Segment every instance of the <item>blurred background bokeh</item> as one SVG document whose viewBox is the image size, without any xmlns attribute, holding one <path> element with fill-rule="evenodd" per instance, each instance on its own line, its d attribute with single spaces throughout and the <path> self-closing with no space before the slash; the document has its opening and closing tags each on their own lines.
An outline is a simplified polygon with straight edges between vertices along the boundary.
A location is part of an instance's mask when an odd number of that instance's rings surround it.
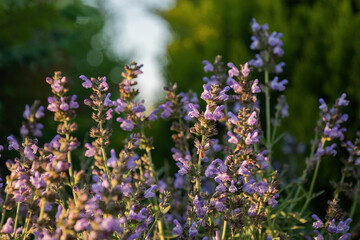
<svg viewBox="0 0 360 240">
<path fill-rule="evenodd" d="M 201 62 L 205 59 L 212 61 L 218 53 L 223 56 L 224 63 L 230 61 L 238 65 L 254 58 L 254 52 L 249 49 L 251 33 L 250 22 L 254 16 L 260 24 L 268 23 L 271 31 L 282 32 L 285 53 L 282 59 L 287 63 L 280 77 L 290 80 L 286 92 L 290 116 L 283 121 L 282 130 L 293 136 L 291 144 L 304 143 L 306 155 L 318 117 L 318 98 L 322 96 L 330 105 L 345 91 L 351 104 L 345 109 L 349 115 L 346 137 L 354 139 L 356 130 L 360 129 L 360 40 L 360 0 L 254 0 L 250 1 L 228 0 L 221 1 L 215 0 L 130 0 L 95 1 L 66 0 L 58 1 L 32 0 L 0 0 L 0 144 L 6 145 L 6 137 L 13 133 L 18 137 L 25 105 L 39 99 L 45 106 L 51 89 L 44 80 L 48 76 L 52 76 L 54 71 L 62 71 L 69 81 L 71 93 L 77 93 L 81 103 L 88 93 L 82 86 L 78 76 L 107 76 L 113 86 L 113 97 L 118 95 L 116 83 L 120 82 L 123 65 L 133 60 L 144 64 L 144 75 L 138 80 L 148 108 L 152 108 L 163 99 L 162 86 L 169 82 L 177 82 L 180 90 L 185 91 L 193 89 L 200 93 L 204 74 Z M 169 124 L 163 120 L 154 124 L 152 132 L 155 144 L 154 158 L 158 166 L 171 159 Z M 90 118 L 91 112 L 87 107 L 81 106 L 76 120 L 79 126 L 78 135 L 81 142 L 86 141 L 88 131 L 93 122 Z M 278 150 L 285 153 L 274 156 L 281 162 L 287 161 L 304 167 L 305 155 L 287 156 L 288 148 L 284 152 L 279 144 Z M 48 111 L 44 122 L 45 126 L 43 142 L 49 141 L 56 133 L 56 127 L 52 120 L 52 114 Z M 328 180 L 334 173 L 333 168 L 341 165 L 333 162 L 322 170 L 321 186 L 329 186 Z M 120 131 L 114 131 L 112 145 L 119 146 L 123 135 Z M 12 155 L 6 151 L 2 154 L 1 175 L 6 172 L 3 162 Z M 300 166 L 295 173 L 301 174 Z M 253 73 L 260 78 L 261 74 Z"/>
</svg>

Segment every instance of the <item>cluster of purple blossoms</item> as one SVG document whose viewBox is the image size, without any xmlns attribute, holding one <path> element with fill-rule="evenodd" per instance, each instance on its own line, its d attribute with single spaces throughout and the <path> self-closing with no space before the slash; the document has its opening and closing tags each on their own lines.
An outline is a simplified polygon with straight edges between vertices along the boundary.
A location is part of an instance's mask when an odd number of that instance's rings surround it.
<svg viewBox="0 0 360 240">
<path fill-rule="evenodd" d="M 192 176 L 194 184 L 191 195 L 192 205 L 187 207 L 186 215 L 173 220 L 174 225 L 173 232 L 179 239 L 194 238 L 199 238 L 199 235 L 203 235 L 203 239 L 208 239 L 216 235 L 219 239 L 218 232 L 219 227 L 208 221 L 206 217 L 211 216 L 215 218 L 221 214 L 225 219 L 225 226 L 229 225 L 232 232 L 243 227 L 242 223 L 247 219 L 252 222 L 259 224 L 264 217 L 267 206 L 276 207 L 278 195 L 275 181 L 263 177 L 259 182 L 259 173 L 268 167 L 266 152 L 256 153 L 254 146 L 260 142 L 261 131 L 259 121 L 259 109 L 253 105 L 257 102 L 256 94 L 261 91 L 258 85 L 258 80 L 249 81 L 250 71 L 248 64 L 242 65 L 240 70 L 232 63 L 228 64 L 228 70 L 222 67 L 218 57 L 213 64 L 207 61 L 203 62 L 205 72 L 215 73 L 209 78 L 203 78 L 207 83 L 202 86 L 204 90 L 200 97 L 207 103 L 205 112 L 201 112 L 198 105 L 189 104 L 190 110 L 188 116 L 198 121 L 191 130 L 192 133 L 202 137 L 201 142 L 195 137 L 195 147 L 197 151 L 198 159 L 191 156 L 189 152 L 182 152 L 173 148 L 173 157 L 177 162 L 179 169 L 176 183 L 180 177 Z M 224 156 L 224 160 L 213 156 L 222 148 L 217 144 L 218 140 L 213 137 L 217 134 L 216 125 L 223 123 L 228 127 L 228 154 Z M 229 107 L 235 102 L 239 104 L 237 114 L 227 111 L 225 104 Z M 211 232 L 203 232 L 203 229 L 215 229 Z M 185 219 L 189 219 L 182 225 L 180 220 Z M 208 187 L 209 182 L 212 186 L 215 182 L 215 188 Z"/>
<path fill-rule="evenodd" d="M 339 221 L 337 225 L 335 223 L 335 219 L 332 219 L 332 220 L 325 223 L 320 219 L 317 215 L 313 214 L 312 217 L 315 221 L 312 226 L 315 229 L 314 232 L 316 235 L 315 240 L 323 240 L 325 239 L 321 233 L 320 232 L 321 229 L 325 229 L 327 233 L 333 236 L 332 239 L 334 239 L 333 237 L 337 235 L 338 235 L 338 240 L 345 240 L 350 239 L 351 235 L 350 233 L 345 233 L 350 229 L 348 225 L 353 221 L 349 218 L 344 221 Z"/>
<path fill-rule="evenodd" d="M 340 141 L 344 141 L 344 133 L 347 129 L 340 125 L 347 121 L 349 115 L 341 113 L 341 108 L 348 105 L 348 101 L 345 99 L 346 95 L 345 92 L 338 100 L 337 98 L 335 105 L 330 108 L 330 109 L 322 98 L 319 99 L 320 107 L 319 105 L 320 113 L 321 117 L 316 130 L 320 137 L 317 143 L 317 148 L 312 161 L 318 161 L 322 156 L 327 155 L 331 155 L 336 156 L 336 143 L 332 143 L 331 145 L 325 146 L 326 142 L 329 142 L 335 139 L 339 139 Z"/>
<path fill-rule="evenodd" d="M 284 50 L 282 49 L 283 43 L 281 39 L 283 33 L 272 32 L 271 35 L 268 31 L 269 29 L 268 24 L 261 25 L 257 23 L 257 22 L 253 17 L 251 24 L 251 29 L 254 34 L 251 38 L 252 42 L 249 49 L 261 51 L 256 56 L 256 60 L 250 60 L 249 63 L 250 65 L 260 69 L 261 70 L 267 70 L 274 73 L 278 74 L 283 72 L 283 68 L 285 65 L 284 61 L 277 64 L 275 61 L 276 57 L 280 57 L 284 54 Z"/>
<path fill-rule="evenodd" d="M 34 137 L 41 137 L 42 135 L 42 131 L 41 131 L 44 127 L 42 123 L 38 123 L 37 121 L 44 116 L 44 108 L 43 106 L 39 106 L 39 101 L 35 101 L 33 105 L 31 107 L 28 105 L 25 106 L 25 111 L 23 112 L 23 116 L 26 121 L 23 122 L 20 131 L 20 135 L 23 137 L 31 136 Z"/>
</svg>

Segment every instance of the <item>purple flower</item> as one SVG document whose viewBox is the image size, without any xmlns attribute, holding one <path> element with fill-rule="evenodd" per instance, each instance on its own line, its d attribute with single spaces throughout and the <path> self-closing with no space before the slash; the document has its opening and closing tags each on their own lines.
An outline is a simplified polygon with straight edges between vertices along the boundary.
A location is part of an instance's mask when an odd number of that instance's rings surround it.
<svg viewBox="0 0 360 240">
<path fill-rule="evenodd" d="M 214 67 L 209 61 L 205 60 L 201 62 L 203 63 L 201 64 L 204 64 L 204 71 L 205 73 L 209 72 L 213 72 L 214 71 Z"/>
<path fill-rule="evenodd" d="M 324 238 L 318 230 L 314 230 L 314 232 L 317 236 L 313 239 L 318 240 L 324 240 Z"/>
<path fill-rule="evenodd" d="M 255 192 L 259 195 L 262 196 L 268 191 L 268 184 L 265 182 L 259 181 L 261 182 L 256 183 L 254 187 Z"/>
<path fill-rule="evenodd" d="M 113 149 L 111 149 L 111 156 L 107 161 L 107 166 L 114 168 L 117 166 L 118 159 L 117 159 L 115 150 Z"/>
<path fill-rule="evenodd" d="M 317 229 L 322 228 L 324 227 L 324 223 L 322 221 L 317 215 L 313 214 L 312 217 L 315 221 L 316 220 L 313 224 L 313 226 L 312 224 L 313 228 Z"/>
<path fill-rule="evenodd" d="M 23 116 L 26 120 L 30 115 L 31 113 L 29 105 L 26 105 L 25 107 L 25 111 L 23 112 Z"/>
<path fill-rule="evenodd" d="M 231 68 L 228 72 L 230 78 L 232 78 L 234 76 L 238 77 L 240 72 L 239 72 L 238 68 L 232 63 L 230 62 L 226 65 L 230 68 Z"/>
<path fill-rule="evenodd" d="M 189 103 L 188 106 L 192 111 L 191 110 L 188 114 L 189 117 L 194 118 L 198 118 L 200 116 L 199 112 L 197 108 L 198 108 L 198 106 L 196 103 L 195 105 L 191 103 Z"/>
<path fill-rule="evenodd" d="M 125 110 L 126 105 L 127 104 L 120 99 L 116 99 L 118 100 L 112 102 L 113 106 L 116 106 L 115 111 L 115 112 L 119 114 Z"/>
<path fill-rule="evenodd" d="M 167 102 L 159 106 L 159 109 L 163 110 L 160 116 L 161 118 L 165 119 L 171 116 L 171 115 L 173 111 L 171 108 L 173 105 L 173 103 L 169 101 L 167 101 Z"/>
<path fill-rule="evenodd" d="M 120 125 L 121 128 L 125 131 L 132 131 L 133 127 L 134 129 L 134 124 L 132 123 L 133 122 L 127 119 L 123 119 L 119 117 L 115 120 L 118 122 L 123 122 Z"/>
<path fill-rule="evenodd" d="M 248 216 L 252 217 L 255 216 L 256 216 L 256 214 L 257 210 L 255 205 L 251 203 L 250 206 L 250 208 L 248 210 Z"/>
<path fill-rule="evenodd" d="M 226 94 L 225 93 L 231 89 L 229 88 L 231 87 L 227 86 L 222 90 L 220 91 L 217 97 L 218 100 L 223 101 L 227 101 L 229 98 L 230 97 Z"/>
<path fill-rule="evenodd" d="M 337 228 L 335 223 L 335 219 L 332 219 L 331 223 L 329 225 L 327 230 L 330 232 L 335 233 L 337 232 Z"/>
<path fill-rule="evenodd" d="M 213 163 L 213 162 L 206 168 L 205 172 L 205 176 L 209 178 L 213 178 L 217 175 L 218 171 L 215 167 Z"/>
<path fill-rule="evenodd" d="M 84 230 L 88 229 L 89 225 L 90 227 L 90 222 L 89 220 L 85 218 L 80 218 L 82 219 L 77 220 L 75 226 L 74 225 L 74 229 L 76 232 L 80 232 Z"/>
<path fill-rule="evenodd" d="M 255 36 L 251 36 L 252 44 L 251 42 L 250 49 L 255 50 L 259 49 L 260 47 L 260 43 L 259 38 Z"/>
<path fill-rule="evenodd" d="M 346 93 L 343 93 L 339 99 L 337 99 L 337 106 L 347 106 L 349 102 L 349 101 L 345 99 L 346 97 Z"/>
<path fill-rule="evenodd" d="M 258 130 L 256 130 L 252 133 L 248 133 L 247 138 L 246 136 L 245 142 L 247 145 L 254 144 L 259 142 L 259 135 Z"/>
<path fill-rule="evenodd" d="M 179 220 L 174 219 L 173 224 L 175 225 L 173 229 L 172 228 L 172 233 L 175 235 L 181 235 L 183 231 L 183 230 L 179 222 L 177 221 Z"/>
<path fill-rule="evenodd" d="M 280 64 L 275 65 L 275 73 L 278 74 L 282 73 L 283 72 L 283 68 L 285 65 L 285 63 L 283 62 L 278 63 Z"/>
<path fill-rule="evenodd" d="M 158 187 L 157 185 L 153 185 L 145 191 L 144 196 L 146 198 L 153 198 L 155 195 L 155 193 L 151 192 L 154 190 L 158 188 Z"/>
<path fill-rule="evenodd" d="M 250 176 L 250 172 L 247 168 L 248 164 L 248 161 L 246 160 L 244 161 L 243 161 L 238 171 L 238 174 L 245 176 Z"/>
<path fill-rule="evenodd" d="M 336 147 L 336 143 L 334 143 L 330 146 L 325 147 L 324 152 L 324 153 L 328 155 L 332 155 L 335 156 L 337 152 L 336 151 L 334 148 Z"/>
<path fill-rule="evenodd" d="M 133 210 L 135 210 L 135 206 L 133 205 L 132 204 L 130 211 L 129 210 L 128 220 L 134 220 L 138 222 L 142 222 L 146 220 L 146 216 L 144 214 L 146 213 L 146 209 L 144 208 L 143 208 L 137 213 Z"/>
<path fill-rule="evenodd" d="M 250 72 L 250 70 L 248 66 L 248 63 L 246 63 L 242 66 L 241 67 L 241 72 L 242 74 L 245 78 L 248 77 L 248 76 Z"/>
<path fill-rule="evenodd" d="M 253 111 L 249 118 L 248 117 L 247 124 L 251 126 L 259 124 L 258 123 L 257 119 L 257 115 L 256 111 Z"/>
<path fill-rule="evenodd" d="M 229 190 L 231 193 L 235 193 L 237 190 L 237 189 L 234 183 L 234 180 L 231 181 L 231 187 L 230 185 Z"/>
<path fill-rule="evenodd" d="M 228 116 L 229 116 L 228 122 L 235 125 L 238 121 L 238 120 L 237 116 L 232 113 L 233 112 L 228 112 Z"/>
<path fill-rule="evenodd" d="M 284 50 L 279 46 L 275 46 L 273 50 L 273 54 L 275 54 L 275 55 L 280 57 L 281 56 L 284 54 Z"/>
<path fill-rule="evenodd" d="M 282 33 L 273 32 L 269 37 L 268 40 L 268 44 L 273 47 L 276 46 L 282 46 L 283 44 L 282 40 L 280 38 L 282 37 Z"/>
<path fill-rule="evenodd" d="M 149 120 L 152 121 L 156 121 L 158 118 L 156 114 L 157 114 L 159 110 L 157 109 L 155 109 L 148 117 Z"/>
<path fill-rule="evenodd" d="M 48 97 L 48 102 L 49 104 L 47 108 L 48 110 L 54 112 L 58 111 L 58 107 L 56 102 L 54 98 L 52 97 Z"/>
<path fill-rule="evenodd" d="M 257 22 L 255 18 L 252 18 L 251 27 L 252 31 L 255 32 L 259 31 L 261 28 L 261 27 Z"/>
<path fill-rule="evenodd" d="M 60 98 L 61 103 L 59 108 L 63 111 L 68 111 L 69 110 L 69 106 L 65 101 L 63 97 Z"/>
<path fill-rule="evenodd" d="M 87 149 L 86 153 L 85 151 L 85 156 L 87 157 L 91 157 L 95 155 L 96 152 L 95 149 L 91 144 L 87 143 L 86 142 L 85 146 Z"/>
<path fill-rule="evenodd" d="M 34 175 L 35 176 L 30 176 L 30 181 L 32 184 L 36 189 L 40 189 L 41 187 L 45 187 L 46 185 L 46 183 L 44 179 L 44 175 L 39 173 L 39 172 L 36 171 Z"/>
<path fill-rule="evenodd" d="M 258 86 L 259 80 L 257 79 L 255 79 L 252 85 L 251 90 L 252 93 L 260 93 L 261 91 L 260 87 Z"/>
<path fill-rule="evenodd" d="M 60 205 L 58 205 L 57 213 L 56 213 L 55 217 L 57 220 L 62 212 L 62 206 Z"/>
<path fill-rule="evenodd" d="M 229 77 L 227 80 L 227 85 L 228 85 L 233 89 L 235 93 L 240 93 L 242 92 L 242 88 L 240 84 L 236 81 L 233 79 Z"/>
<path fill-rule="evenodd" d="M 285 86 L 283 86 L 289 82 L 287 81 L 289 80 L 285 79 L 280 82 L 277 80 L 279 80 L 277 76 L 271 81 L 271 85 L 270 85 L 273 90 L 283 91 L 285 90 Z"/>
<path fill-rule="evenodd" d="M 255 180 L 251 178 L 245 185 L 244 183 L 243 190 L 243 191 L 249 194 L 254 194 L 255 192 L 254 186 Z"/>
<path fill-rule="evenodd" d="M 222 111 L 225 107 L 224 105 L 218 106 L 215 108 L 214 112 L 211 112 L 208 104 L 206 107 L 206 110 L 204 114 L 205 119 L 209 120 L 213 120 L 216 121 L 222 119 L 224 117 L 224 113 Z"/>
<path fill-rule="evenodd" d="M 105 116 L 106 116 L 106 120 L 108 120 L 112 119 L 113 116 L 112 115 L 113 110 L 114 109 L 110 108 L 106 111 Z"/>
<path fill-rule="evenodd" d="M 229 138 L 228 142 L 230 143 L 237 144 L 238 142 L 238 140 L 236 136 L 230 131 L 228 131 L 227 134 L 230 138 Z"/>
<path fill-rule="evenodd" d="M 104 106 L 108 107 L 113 106 L 113 101 L 110 100 L 111 93 L 108 93 L 105 99 L 104 100 Z"/>
<path fill-rule="evenodd" d="M 78 95 L 73 94 L 75 95 L 72 95 L 69 105 L 70 109 L 77 109 L 79 106 L 80 105 L 76 102 L 77 96 Z"/>
<path fill-rule="evenodd" d="M 107 80 L 105 76 L 101 78 L 102 81 L 99 86 L 100 91 L 107 91 L 109 87 L 106 81 Z"/>
<path fill-rule="evenodd" d="M 101 229 L 106 231 L 110 233 L 116 232 L 119 233 L 123 231 L 122 226 L 121 228 L 119 219 L 115 219 L 111 216 L 108 216 L 102 221 L 101 225 Z"/>
<path fill-rule="evenodd" d="M 8 143 L 9 143 L 8 150 L 13 150 L 11 149 L 19 150 L 20 148 L 20 147 L 17 141 L 13 135 L 11 135 L 7 137 Z"/>
<path fill-rule="evenodd" d="M 1 230 L 2 233 L 8 234 L 12 234 L 14 230 L 14 226 L 13 225 L 14 223 L 11 217 L 9 217 L 6 222 L 3 226 Z"/>
<path fill-rule="evenodd" d="M 190 228 L 189 231 L 189 237 L 196 237 L 198 236 L 198 232 L 196 228 L 196 222 L 193 222 L 193 223 Z"/>
<path fill-rule="evenodd" d="M 35 156 L 32 149 L 28 146 L 27 145 L 24 149 L 24 154 L 26 158 L 32 161 L 35 159 Z"/>
<path fill-rule="evenodd" d="M 52 85 L 51 83 L 51 87 L 55 92 L 59 92 L 58 93 L 63 91 L 64 89 L 64 88 L 60 81 L 59 80 L 54 80 Z"/>
<path fill-rule="evenodd" d="M 126 165 L 128 169 L 132 169 L 134 172 L 137 166 L 136 160 L 140 159 L 138 158 L 140 157 L 136 154 L 135 154 L 129 158 Z"/>
<path fill-rule="evenodd" d="M 329 127 L 329 123 L 327 123 L 324 129 L 324 135 L 329 137 L 333 139 L 338 138 L 341 140 L 343 140 L 344 137 L 343 132 L 347 131 L 346 130 L 345 128 L 340 128 L 340 125 L 336 125 L 332 128 Z"/>
<path fill-rule="evenodd" d="M 273 208 L 277 206 L 278 202 L 278 201 L 275 199 L 279 197 L 279 195 L 277 192 L 275 195 L 270 198 L 269 197 L 268 203 L 269 205 L 273 207 Z"/>
<path fill-rule="evenodd" d="M 175 175 L 174 187 L 177 189 L 182 189 L 184 186 L 184 180 L 182 176 L 177 173 Z"/>
<path fill-rule="evenodd" d="M 132 107 L 132 112 L 138 116 L 139 117 L 140 117 L 142 112 L 145 112 L 146 109 L 144 105 L 144 100 L 142 100 L 139 104 L 136 100 L 134 103 Z"/>
<path fill-rule="evenodd" d="M 215 202 L 215 208 L 218 210 L 216 211 L 223 212 L 226 210 L 226 206 L 222 203 L 224 202 L 218 201 Z"/>
<path fill-rule="evenodd" d="M 212 97 L 212 96 L 209 89 L 208 90 L 208 86 L 205 84 L 203 84 L 203 88 L 204 90 L 201 95 L 201 99 L 206 100 L 204 101 L 211 99 Z"/>
<path fill-rule="evenodd" d="M 255 67 L 260 68 L 263 66 L 263 61 L 260 55 L 258 54 L 255 55 L 256 59 L 257 60 L 253 60 L 253 59 L 249 61 L 249 64 Z"/>
<path fill-rule="evenodd" d="M 215 189 L 215 191 L 220 192 L 218 193 L 223 193 L 227 191 L 227 190 L 226 186 L 222 183 L 220 179 L 217 181 L 219 184 Z"/>
<path fill-rule="evenodd" d="M 344 221 L 340 221 L 337 226 L 337 233 L 344 233 L 348 231 L 349 230 L 349 226 L 347 224 L 351 223 L 352 221 L 351 217 L 350 219 L 349 217 L 348 219 L 343 222 Z"/>
</svg>

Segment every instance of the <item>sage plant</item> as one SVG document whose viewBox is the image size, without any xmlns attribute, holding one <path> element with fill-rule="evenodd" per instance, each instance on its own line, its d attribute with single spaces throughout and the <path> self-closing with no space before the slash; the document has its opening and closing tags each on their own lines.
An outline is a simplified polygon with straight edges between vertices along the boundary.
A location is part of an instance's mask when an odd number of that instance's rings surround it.
<svg viewBox="0 0 360 240">
<path fill-rule="evenodd" d="M 268 24 L 260 25 L 253 19 L 250 26 L 254 34 L 250 48 L 257 51 L 256 58 L 243 64 L 224 63 L 222 57 L 217 55 L 213 61 L 203 60 L 203 91 L 198 95 L 191 91 L 178 93 L 178 85 L 169 83 L 165 86 L 166 99 L 150 111 L 145 108 L 145 100 L 139 98 L 136 79 L 142 72 L 142 65 L 133 62 L 125 66 L 118 88 L 118 94 L 114 94 L 112 83 L 107 81 L 106 77 L 87 77 L 83 74 L 74 82 L 89 90 L 89 97 L 85 97 L 84 104 L 90 107 L 95 124 L 89 131 L 92 141 L 83 143 L 73 136 L 77 126 L 75 122 L 76 111 L 80 105 L 75 94 L 69 94 L 67 79 L 59 72 L 47 79 L 53 95 L 49 97 L 47 109 L 54 114 L 54 120 L 58 123 L 57 132 L 49 142 L 41 144 L 42 131 L 51 131 L 42 125 L 41 120 L 45 115 L 45 109 L 37 100 L 32 106 L 26 104 L 19 136 L 9 135 L 7 149 L 17 156 L 6 161 L 6 165 L 10 173 L 5 182 L 0 177 L 0 188 L 6 187 L 0 193 L 1 212 L 0 239 L 127 239 L 204 239 L 222 240 L 229 239 L 335 239 L 342 240 L 356 238 L 356 231 L 352 230 L 359 200 L 360 160 L 360 133 L 354 141 L 348 140 L 344 124 L 348 119 L 348 115 L 343 113 L 344 108 L 350 104 L 343 93 L 331 107 L 320 97 L 319 104 L 320 113 L 310 151 L 303 174 L 289 182 L 284 167 L 274 169 L 272 163 L 275 158 L 273 146 L 289 139 L 288 135 L 278 132 L 282 119 L 289 116 L 285 94 L 287 79 L 281 80 L 276 75 L 270 82 L 270 74 L 280 74 L 285 64 L 276 60 L 284 54 L 281 33 L 269 32 Z M 340 154 L 342 163 L 341 178 L 338 182 L 332 181 L 333 192 L 326 211 L 322 214 L 312 212 L 309 207 L 322 192 L 315 192 L 321 162 L 334 161 Z M 168 163 L 176 168 L 176 173 L 156 166 L 165 160 L 153 158 L 154 142 L 160 140 L 151 138 L 152 125 L 156 120 L 161 124 L 170 120 L 173 145 L 170 149 L 160 149 L 172 156 Z M 114 143 L 113 135 L 115 128 L 123 132 L 124 141 Z M 264 79 L 251 77 L 255 70 L 264 72 Z M 73 162 L 84 161 L 79 165 L 91 167 L 76 170 Z M 84 149 L 81 157 L 71 153 L 78 148 Z M 275 107 L 270 105 L 272 96 L 278 96 Z M 265 94 L 265 104 L 258 101 L 260 94 Z M 343 204 L 344 198 L 353 202 L 349 207 Z M 264 114 L 266 122 L 262 126 L 261 118 Z M 5 150 L 3 144 L 0 148 L 0 152 Z"/>
</svg>

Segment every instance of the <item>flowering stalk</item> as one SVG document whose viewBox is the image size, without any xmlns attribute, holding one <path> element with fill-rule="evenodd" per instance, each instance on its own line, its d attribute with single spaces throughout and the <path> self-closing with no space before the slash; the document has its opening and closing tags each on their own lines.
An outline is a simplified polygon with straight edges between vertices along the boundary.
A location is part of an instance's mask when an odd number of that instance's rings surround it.
<svg viewBox="0 0 360 240">
<path fill-rule="evenodd" d="M 77 125 L 75 123 L 71 123 L 70 120 L 76 117 L 75 110 L 80 106 L 76 101 L 78 95 L 66 96 L 66 93 L 70 90 L 65 86 L 67 83 L 66 77 L 63 77 L 61 72 L 55 72 L 53 78 L 46 78 L 46 82 L 51 85 L 52 92 L 55 96 L 47 98 L 49 104 L 47 108 L 49 111 L 54 112 L 54 120 L 60 122 L 57 132 L 64 137 L 65 134 L 65 142 L 67 146 L 66 156 L 68 164 L 69 182 L 72 189 L 76 183 L 74 181 L 74 173 L 73 166 L 71 158 L 71 152 L 79 146 L 78 140 L 70 135 L 73 132 L 77 129 Z M 74 192 L 73 192 L 74 199 L 76 196 Z"/>
<path fill-rule="evenodd" d="M 94 157 L 96 161 L 96 166 L 104 171 L 106 175 L 107 181 L 110 185 L 111 189 L 112 183 L 110 173 L 108 166 L 108 160 L 106 154 L 106 148 L 109 143 L 109 138 L 111 134 L 111 129 L 104 129 L 103 125 L 106 121 L 112 119 L 112 108 L 113 104 L 110 99 L 111 93 L 107 93 L 109 87 L 106 81 L 106 77 L 93 78 L 89 79 L 86 76 L 82 75 L 80 77 L 83 81 L 82 86 L 86 88 L 90 88 L 93 92 L 90 97 L 90 99 L 85 99 L 84 103 L 89 106 L 95 111 L 91 117 L 99 124 L 96 127 L 91 129 L 90 134 L 91 137 L 95 138 L 95 141 L 92 142 L 92 145 L 88 144 L 84 145 L 89 149 L 85 154 L 85 156 L 90 157 Z"/>
<path fill-rule="evenodd" d="M 256 67 L 260 71 L 264 71 L 264 81 L 265 85 L 263 88 L 265 95 L 266 126 L 266 142 L 265 144 L 269 153 L 268 157 L 270 159 L 272 148 L 274 144 L 273 140 L 275 136 L 271 136 L 271 111 L 270 100 L 271 90 L 284 91 L 285 89 L 284 85 L 288 82 L 286 79 L 279 82 L 277 76 L 270 83 L 269 78 L 269 72 L 273 73 L 278 74 L 283 71 L 284 62 L 281 62 L 277 65 L 275 61 L 277 57 L 281 57 L 284 53 L 282 47 L 283 43 L 281 39 L 282 35 L 281 33 L 273 32 L 270 34 L 268 31 L 269 28 L 267 24 L 262 25 L 262 26 L 257 23 L 255 19 L 252 19 L 251 27 L 254 34 L 251 38 L 252 39 L 252 43 L 250 47 L 253 50 L 259 50 L 260 54 L 256 54 L 256 60 L 249 60 L 249 65 Z M 270 172 L 272 168 L 270 163 Z"/>
</svg>

